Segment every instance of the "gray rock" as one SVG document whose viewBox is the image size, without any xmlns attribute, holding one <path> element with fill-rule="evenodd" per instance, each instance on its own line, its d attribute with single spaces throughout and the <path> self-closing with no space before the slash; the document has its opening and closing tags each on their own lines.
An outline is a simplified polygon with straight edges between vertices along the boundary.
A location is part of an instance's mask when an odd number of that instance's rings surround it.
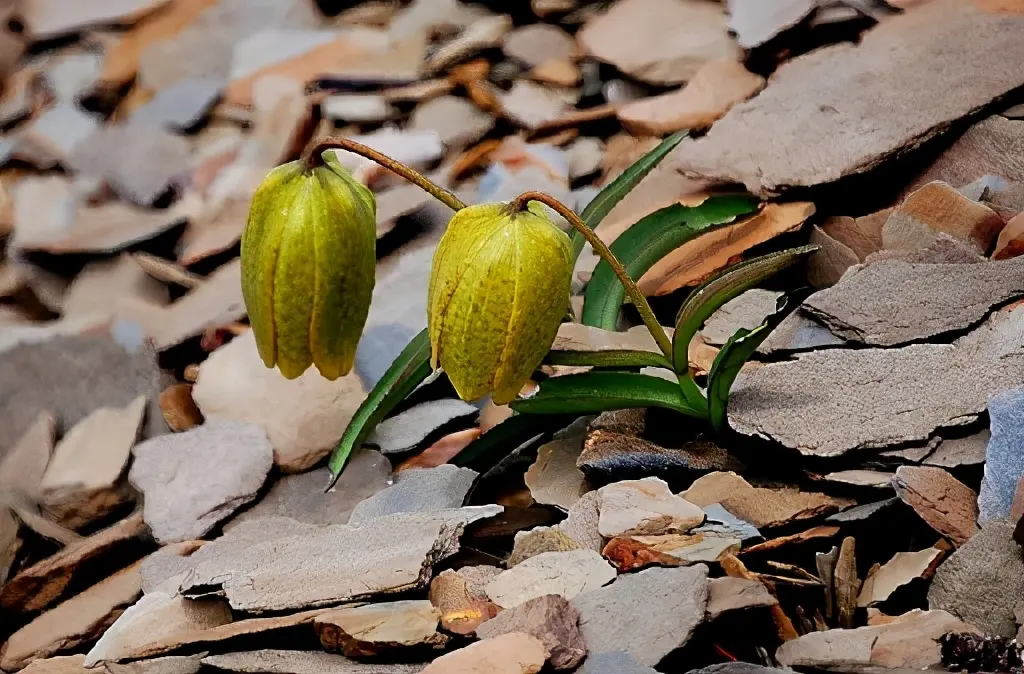
<svg viewBox="0 0 1024 674">
<path fill-rule="evenodd" d="M 1021 556 L 1021 548 L 1013 539 L 1014 525 L 1005 520 L 991 520 L 939 566 L 929 588 L 928 595 L 928 608 L 945 610 L 989 635 L 1011 637 L 1016 635 L 1015 609 L 1024 599 L 1024 563 Z"/>
<path fill-rule="evenodd" d="M 745 49 L 751 49 L 767 42 L 776 36 L 799 23 L 817 8 L 817 4 L 812 0 L 787 0 L 771 2 L 762 2 L 758 0 L 728 0 L 729 28 L 737 34 L 737 42 Z M 737 671 L 728 674 L 754 674 L 746 672 L 742 673 Z"/>
<path fill-rule="evenodd" d="M 657 674 L 656 670 L 640 663 L 627 653 L 620 651 L 591 654 L 577 671 L 577 674 Z"/>
<path fill-rule="evenodd" d="M 556 528 L 562 531 L 584 548 L 599 551 L 604 547 L 604 540 L 599 531 L 600 504 L 601 500 L 599 492 L 593 491 L 582 495 L 569 509 L 568 517 L 556 525 Z"/>
<path fill-rule="evenodd" d="M 202 665 L 217 670 L 235 672 L 242 674 L 414 674 L 423 670 L 424 665 L 414 664 L 380 664 L 359 662 L 338 655 L 316 651 L 282 650 L 257 650 L 220 654 L 202 658 Z"/>
<path fill-rule="evenodd" d="M 689 674 L 776 674 L 786 672 L 787 670 L 766 667 L 750 663 L 737 661 L 718 664 L 699 669 L 690 670 Z"/>
<path fill-rule="evenodd" d="M 421 403 L 380 423 L 367 438 L 366 443 L 379 449 L 383 454 L 398 453 L 413 449 L 435 431 L 446 424 L 459 418 L 478 415 L 479 410 L 475 407 L 455 398 L 449 398 Z"/>
<path fill-rule="evenodd" d="M 866 520 L 892 507 L 902 501 L 897 497 L 893 497 L 885 500 L 856 506 L 847 510 L 831 515 L 826 520 L 826 522 L 842 523 L 859 522 Z"/>
<path fill-rule="evenodd" d="M 397 474 L 393 484 L 356 505 L 349 520 L 350 524 L 359 524 L 379 517 L 400 513 L 427 512 L 460 507 L 478 474 L 470 469 L 445 464 L 434 468 L 409 469 Z"/>
<path fill-rule="evenodd" d="M 167 543 L 199 538 L 242 505 L 254 499 L 273 465 L 273 449 L 264 431 L 253 423 L 230 421 L 211 421 L 190 431 L 158 437 L 137 445 L 133 450 L 134 462 L 129 474 L 129 481 L 144 494 L 144 517 L 158 543 Z"/>
<path fill-rule="evenodd" d="M 467 522 L 495 514 L 494 509 L 466 509 L 434 513 L 411 513 L 380 518 L 364 525 L 335 525 L 319 527 L 280 518 L 268 528 L 268 520 L 254 520 L 205 545 L 192 556 L 194 565 L 180 588 L 186 596 L 204 596 L 213 592 L 223 594 L 234 609 L 253 612 L 279 611 L 330 605 L 425 587 L 430 578 L 432 565 L 457 551 L 459 537 Z"/>
<path fill-rule="evenodd" d="M 463 98 L 454 96 L 442 96 L 418 105 L 411 117 L 409 128 L 413 130 L 432 130 L 438 133 L 442 142 L 450 149 L 459 149 L 477 142 L 494 127 L 494 118 Z"/>
<path fill-rule="evenodd" d="M 42 342 L 22 344 L 0 353 L 0 380 L 5 383 L 0 389 L 0 457 L 19 439 L 42 411 L 51 410 L 65 428 L 69 428 L 100 407 L 126 406 L 138 395 L 146 395 L 151 401 L 142 433 L 144 438 L 167 431 L 157 401 L 164 384 L 164 377 L 152 352 L 147 348 L 129 351 L 108 337 L 96 336 L 59 336 Z"/>
<path fill-rule="evenodd" d="M 170 656 L 153 658 L 134 662 L 123 663 L 107 662 L 103 667 L 111 674 L 195 674 L 199 671 L 204 654 L 200 653 L 195 655 L 183 656 Z"/>
<path fill-rule="evenodd" d="M 657 568 L 620 576 L 611 585 L 579 595 L 572 602 L 580 612 L 580 626 L 589 650 L 593 654 L 623 651 L 645 665 L 654 666 L 669 653 L 685 644 L 698 624 L 704 619 L 709 593 L 708 569 L 703 564 L 691 567 Z"/>
<path fill-rule="evenodd" d="M 991 434 L 987 428 L 974 434 L 962 438 L 950 439 L 943 439 L 936 449 L 924 459 L 923 464 L 928 465 L 950 468 L 966 465 L 976 465 L 984 463 Z"/>
<path fill-rule="evenodd" d="M 260 500 L 249 509 L 238 514 L 224 526 L 226 531 L 241 523 L 266 517 L 285 517 L 311 524 L 323 525 L 348 523 L 352 511 L 360 502 L 372 496 L 388 486 L 391 479 L 391 463 L 378 452 L 373 450 L 361 450 L 354 454 L 345 467 L 335 486 L 328 492 L 323 491 L 329 480 L 329 470 L 325 467 L 302 473 L 281 477 Z"/>
<path fill-rule="evenodd" d="M 191 169 L 191 146 L 184 137 L 172 134 L 159 128 L 140 124 L 106 126 L 75 147 L 71 160 L 72 166 L 83 175 L 101 178 L 122 198 L 142 206 L 149 206 L 169 189 L 175 181 L 187 175 Z M 118 148 L 118 152 L 111 152 L 111 148 Z"/>
<path fill-rule="evenodd" d="M 765 318 L 775 312 L 777 301 L 782 293 L 755 288 L 747 291 L 722 306 L 706 321 L 700 333 L 708 344 L 718 346 L 723 345 L 740 329 L 752 330 L 761 324 Z"/>
<path fill-rule="evenodd" d="M 68 167 L 76 148 L 100 130 L 100 122 L 96 117 L 85 112 L 70 103 L 59 103 L 51 107 L 29 123 L 19 135 L 15 142 L 17 155 L 25 159 L 37 167 L 43 169 L 51 168 L 58 164 Z"/>
<path fill-rule="evenodd" d="M 684 142 L 673 155 L 679 170 L 692 177 L 744 184 L 750 191 L 764 197 L 796 187 L 806 187 L 831 182 L 845 176 L 865 172 L 906 147 L 914 147 L 945 130 L 953 122 L 1024 84 L 1024 73 L 1014 66 L 1024 55 L 1024 45 L 1017 39 L 1024 26 L 1024 17 L 990 14 L 971 4 L 942 0 L 890 18 L 866 34 L 859 44 L 840 43 L 792 59 L 776 73 L 763 92 L 750 101 L 736 106 L 701 139 Z M 929 75 L 924 78 L 914 64 L 929 63 Z M 848 134 L 850 128 L 865 129 L 864 133 Z"/>
<path fill-rule="evenodd" d="M 837 456 L 853 449 L 880 448 L 929 440 L 939 429 L 969 424 L 987 409 L 989 395 L 1018 386 L 1024 376 L 1024 311 L 1016 310 L 996 313 L 985 324 L 951 344 L 916 344 L 896 349 L 829 350 L 800 355 L 794 360 L 768 365 L 739 376 L 730 399 L 729 418 L 734 429 L 744 434 L 770 438 L 809 456 Z"/>
<path fill-rule="evenodd" d="M 1024 414 L 1024 389 L 1013 389 L 990 397 L 989 404 L 991 436 L 985 457 L 984 474 L 978 499 L 979 509 L 979 523 L 1009 516 L 1017 485 L 1024 472 Z"/>
<path fill-rule="evenodd" d="M 705 523 L 693 530 L 693 534 L 712 532 L 722 535 L 730 535 L 744 542 L 764 538 L 755 526 L 731 514 L 721 504 L 715 503 L 703 507 L 706 517 Z"/>
<path fill-rule="evenodd" d="M 86 51 L 66 53 L 56 60 L 52 65 L 48 65 L 41 75 L 43 84 L 53 95 L 57 102 L 61 102 L 74 104 L 82 97 L 87 95 L 100 75 L 103 63 L 102 54 Z"/>
<path fill-rule="evenodd" d="M 980 322 L 997 306 L 1024 293 L 1024 258 L 980 264 L 917 264 L 894 260 L 877 261 L 845 275 L 839 283 L 808 298 L 801 309 L 812 314 L 843 339 L 870 345 L 893 346 L 927 339 L 970 327 Z M 898 321 L 893 320 L 894 314 L 900 317 Z"/>
<path fill-rule="evenodd" d="M 199 123 L 218 99 L 225 82 L 219 79 L 207 77 L 190 77 L 181 80 L 157 92 L 155 97 L 135 111 L 131 118 L 131 123 L 178 130 L 190 129 Z"/>
<path fill-rule="evenodd" d="M 798 310 L 786 318 L 758 348 L 758 353 L 774 355 L 782 355 L 826 347 L 842 346 L 846 342 L 835 335 L 827 328 Z"/>
<path fill-rule="evenodd" d="M 363 94 L 340 94 L 328 96 L 321 104 L 321 108 L 324 118 L 345 123 L 369 123 L 382 122 L 394 116 L 396 112 L 383 96 L 375 94 Z"/>
<path fill-rule="evenodd" d="M 574 669 L 586 655 L 587 650 L 578 626 L 579 614 L 569 601 L 558 595 L 545 595 L 526 602 L 514 608 L 503 611 L 477 628 L 476 633 L 479 638 L 484 639 L 511 632 L 524 632 L 540 639 L 549 652 L 549 663 L 557 670 Z"/>
</svg>

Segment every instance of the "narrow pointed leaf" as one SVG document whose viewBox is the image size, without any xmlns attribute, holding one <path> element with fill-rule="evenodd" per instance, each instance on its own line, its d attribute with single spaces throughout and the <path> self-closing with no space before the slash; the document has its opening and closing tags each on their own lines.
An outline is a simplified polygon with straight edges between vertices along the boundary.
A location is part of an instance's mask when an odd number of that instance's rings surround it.
<svg viewBox="0 0 1024 674">
<path fill-rule="evenodd" d="M 636 281 L 664 256 L 700 235 L 731 223 L 741 216 L 754 212 L 759 203 L 757 198 L 747 195 L 723 195 L 709 198 L 698 206 L 688 207 L 677 204 L 661 209 L 645 217 L 628 229 L 610 245 L 610 249 L 625 267 L 630 277 Z M 625 290 L 609 265 L 602 260 L 597 266 L 585 292 L 581 323 L 609 330 L 616 330 Z"/>
<path fill-rule="evenodd" d="M 663 354 L 650 351 L 621 349 L 621 350 L 589 351 L 565 350 L 553 350 L 549 352 L 544 362 L 550 365 L 608 367 L 659 367 L 671 369 L 671 363 Z"/>
<path fill-rule="evenodd" d="M 657 146 L 647 153 L 601 190 L 580 214 L 581 219 L 591 228 L 595 228 L 614 207 L 688 135 L 688 130 L 682 130 L 667 137 Z M 574 232 L 572 236 L 573 252 L 573 260 L 577 259 L 586 242 L 580 233 Z"/>
<path fill-rule="evenodd" d="M 423 330 L 413 338 L 380 379 L 357 410 L 331 455 L 328 465 L 331 478 L 328 490 L 334 485 L 354 449 L 358 448 L 379 423 L 411 392 L 430 375 L 430 345 L 427 330 Z"/>
<path fill-rule="evenodd" d="M 473 469 L 482 475 L 495 466 L 510 453 L 532 438 L 566 427 L 576 419 L 578 415 L 546 415 L 542 416 L 519 414 L 514 414 L 481 436 L 464 449 L 449 462 L 455 465 Z"/>
<path fill-rule="evenodd" d="M 653 376 L 635 373 L 622 372 L 592 371 L 585 373 L 552 378 L 540 384 L 538 392 L 529 398 L 515 400 L 509 405 L 518 412 L 529 414 L 593 414 L 605 411 L 631 408 L 656 407 L 671 409 L 686 415 L 701 418 L 706 416 L 702 411 L 689 405 L 678 384 Z"/>
<path fill-rule="evenodd" d="M 688 349 L 691 341 L 707 319 L 726 303 L 758 284 L 817 250 L 818 246 L 804 246 L 769 254 L 743 262 L 728 268 L 723 272 L 707 281 L 690 294 L 679 310 L 676 320 L 676 328 L 673 338 L 673 358 L 677 372 L 684 372 L 688 367 Z"/>
<path fill-rule="evenodd" d="M 727 414 L 728 400 L 732 386 L 742 367 L 760 345 L 783 320 L 800 304 L 793 296 L 783 296 L 779 302 L 777 311 L 765 319 L 763 323 L 752 330 L 742 329 L 733 335 L 722 348 L 713 363 L 708 376 L 709 421 L 714 431 L 720 434 L 727 426 Z"/>
</svg>

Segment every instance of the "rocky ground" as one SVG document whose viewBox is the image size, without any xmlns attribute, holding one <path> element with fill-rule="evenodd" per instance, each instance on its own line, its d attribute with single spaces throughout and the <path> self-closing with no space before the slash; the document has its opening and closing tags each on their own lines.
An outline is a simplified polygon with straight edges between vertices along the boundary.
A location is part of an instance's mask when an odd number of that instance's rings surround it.
<svg viewBox="0 0 1024 674">
<path fill-rule="evenodd" d="M 249 674 L 644 673 L 771 674 L 765 667 L 857 673 L 914 670 L 1021 671 L 1017 635 L 1024 618 L 1024 260 L 1024 7 L 1018 0 L 533 0 L 529 2 L 238 0 L 23 0 L 3 3 L 0 215 L 0 671 L 39 674 L 194 674 L 201 669 Z M 549 192 L 577 209 L 667 133 L 694 131 L 597 229 L 609 242 L 644 215 L 671 204 L 699 205 L 711 192 L 741 186 L 767 202 L 760 213 L 683 245 L 638 282 L 667 326 L 688 289 L 743 256 L 811 241 L 822 247 L 799 272 L 742 295 L 711 317 L 690 347 L 691 369 L 702 374 L 735 329 L 759 325 L 784 290 L 806 283 L 816 289 L 761 348 L 737 381 L 729 412 L 733 432 L 716 443 L 657 409 L 607 413 L 534 438 L 485 476 L 446 463 L 510 414 L 504 407 L 461 403 L 443 382 L 425 387 L 374 432 L 329 493 L 324 461 L 363 398 L 408 340 L 425 326 L 426 277 L 449 211 L 413 186 L 350 154 L 339 158 L 378 195 L 378 269 L 374 303 L 353 374 L 331 382 L 312 370 L 293 381 L 263 367 L 246 323 L 239 282 L 238 244 L 254 188 L 270 168 L 293 157 L 317 134 L 349 135 L 423 170 L 471 203 L 506 200 L 529 188 Z M 654 348 L 645 329 L 609 333 L 565 323 L 556 348 Z M 597 261 L 588 250 L 577 266 L 575 290 L 582 289 Z"/>
</svg>

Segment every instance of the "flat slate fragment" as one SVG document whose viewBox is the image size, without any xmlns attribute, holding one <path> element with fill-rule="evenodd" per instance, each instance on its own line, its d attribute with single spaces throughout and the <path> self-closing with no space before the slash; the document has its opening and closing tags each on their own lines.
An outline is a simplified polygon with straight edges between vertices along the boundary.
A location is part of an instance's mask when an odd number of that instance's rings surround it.
<svg viewBox="0 0 1024 674">
<path fill-rule="evenodd" d="M 591 654 L 620 651 L 625 652 L 644 665 L 654 666 L 666 655 L 687 642 L 693 630 L 704 618 L 709 595 L 708 569 L 703 564 L 691 567 L 657 568 L 620 576 L 609 586 L 581 594 L 571 602 L 580 611 L 580 627 Z"/>
<path fill-rule="evenodd" d="M 262 520 L 256 520 L 205 546 L 192 556 L 196 564 L 182 583 L 182 592 L 189 595 L 223 594 L 234 609 L 252 612 L 278 611 L 324 606 L 423 587 L 430 580 L 430 565 L 457 550 L 457 539 L 466 520 L 451 522 L 427 512 L 383 518 L 361 525 L 336 525 L 321 527 L 294 522 L 292 531 L 257 537 Z"/>
<path fill-rule="evenodd" d="M 478 409 L 458 399 L 442 399 L 422 403 L 411 408 L 380 423 L 368 437 L 366 443 L 377 448 L 385 454 L 407 451 L 414 448 L 436 430 L 456 419 L 478 414 Z"/>
<path fill-rule="evenodd" d="M 1024 26 L 1024 15 L 984 12 L 972 3 L 955 0 L 937 0 L 916 4 L 901 15 L 888 18 L 866 33 L 858 46 L 846 43 L 820 49 L 789 61 L 777 70 L 765 90 L 751 101 L 737 105 L 702 138 L 682 144 L 675 155 L 682 173 L 715 181 L 740 183 L 764 198 L 795 187 L 819 185 L 869 170 L 890 156 L 912 148 L 947 129 L 948 125 L 1024 84 L 1024 72 L 1017 66 L 1024 57 L 1024 45 L 1019 38 Z"/>
<path fill-rule="evenodd" d="M 415 664 L 373 664 L 357 662 L 339 655 L 315 651 L 277 650 L 261 650 L 226 653 L 204 657 L 201 662 L 205 666 L 217 670 L 236 672 L 240 674 L 414 674 L 423 670 L 423 665 Z"/>
<path fill-rule="evenodd" d="M 478 474 L 472 470 L 447 464 L 431 468 L 404 470 L 396 476 L 394 484 L 371 496 L 355 506 L 348 523 L 355 524 L 366 522 L 374 518 L 398 513 L 427 512 L 447 508 L 456 508 L 460 506 Z"/>
<path fill-rule="evenodd" d="M 1017 388 L 991 397 L 989 403 L 991 438 L 988 444 L 984 469 L 984 474 L 978 499 L 979 511 L 978 521 L 982 522 L 1010 516 L 1011 508 L 1018 483 L 1024 473 L 1024 454 L 1021 450 L 1024 445 L 1024 389 Z"/>
<path fill-rule="evenodd" d="M 1015 609 L 1024 599 L 1024 562 L 1021 558 L 1021 548 L 1012 538 L 1014 525 L 1005 520 L 994 520 L 987 523 L 961 547 L 939 566 L 928 590 L 928 604 L 931 609 L 943 609 L 972 625 L 988 635 L 1012 637 L 1016 634 Z"/>
<path fill-rule="evenodd" d="M 966 329 L 979 323 L 996 307 L 1024 294 L 1024 257 L 1006 261 L 975 264 L 915 264 L 897 260 L 884 260 L 872 263 L 845 275 L 838 284 L 809 297 L 801 307 L 826 325 L 836 335 L 848 341 L 879 346 L 894 346 L 927 339 Z"/>
<path fill-rule="evenodd" d="M 809 456 L 836 457 L 854 449 L 883 448 L 927 441 L 940 429 L 969 424 L 988 408 L 988 395 L 1019 386 L 1024 377 L 1024 311 L 1017 309 L 996 313 L 985 324 L 951 344 L 916 344 L 896 349 L 836 349 L 798 355 L 795 360 L 772 364 L 739 375 L 730 398 L 729 417 L 732 427 L 739 433 L 769 438 Z"/>
</svg>

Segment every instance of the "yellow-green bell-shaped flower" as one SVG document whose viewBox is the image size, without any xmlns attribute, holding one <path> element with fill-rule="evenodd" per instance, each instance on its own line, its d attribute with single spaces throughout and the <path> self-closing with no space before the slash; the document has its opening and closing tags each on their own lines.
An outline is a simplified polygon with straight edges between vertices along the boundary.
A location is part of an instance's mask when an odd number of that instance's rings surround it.
<svg viewBox="0 0 1024 674">
<path fill-rule="evenodd" d="M 254 194 L 246 229 L 241 240 L 242 290 L 259 354 L 268 368 L 276 365 L 286 378 L 297 378 L 313 363 L 328 380 L 348 373 L 353 365 L 356 347 L 369 311 L 374 284 L 375 264 L 375 202 L 372 192 L 356 181 L 329 152 L 324 158 L 326 164 L 310 168 L 300 160 L 277 167 L 268 174 Z"/>
<path fill-rule="evenodd" d="M 472 401 L 490 393 L 496 405 L 512 401 L 548 352 L 567 309 L 571 287 L 572 257 L 570 238 L 553 224 L 536 201 L 528 209 L 514 214 L 506 204 L 473 205 L 456 212 L 434 254 L 429 290 L 428 313 L 433 368 L 442 367 L 461 398 Z"/>
</svg>

